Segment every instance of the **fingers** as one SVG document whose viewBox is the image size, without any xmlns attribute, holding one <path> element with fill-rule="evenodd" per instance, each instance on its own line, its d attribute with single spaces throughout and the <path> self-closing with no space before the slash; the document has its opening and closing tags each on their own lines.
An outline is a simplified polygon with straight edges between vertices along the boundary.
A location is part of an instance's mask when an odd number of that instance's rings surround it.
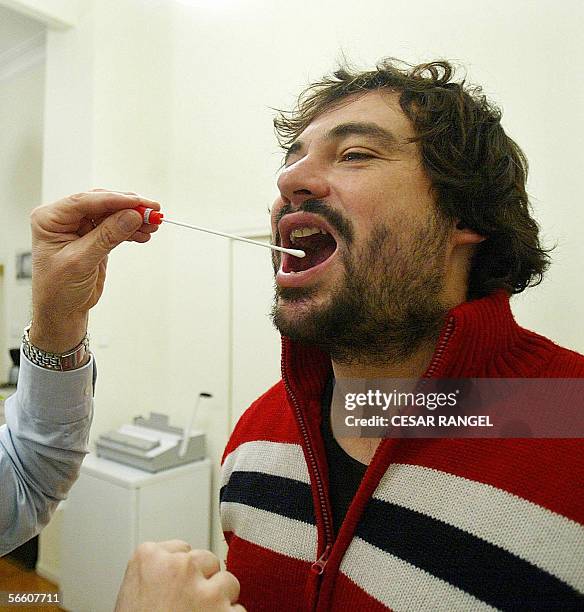
<svg viewBox="0 0 584 612">
<path fill-rule="evenodd" d="M 129 239 L 133 238 L 138 242 L 144 242 L 148 240 L 150 236 L 145 234 L 141 236 L 136 234 L 143 224 L 141 216 L 138 212 L 131 210 L 122 210 L 112 214 L 103 220 L 96 229 L 75 242 L 76 247 L 84 250 L 84 255 L 89 265 L 98 263 L 104 255 L 107 255 L 110 251 L 121 243 Z"/>
<path fill-rule="evenodd" d="M 159 229 L 159 225 L 142 224 L 135 234 L 129 237 L 126 241 L 146 242 L 150 239 L 150 235 Z M 82 219 L 77 233 L 81 237 L 92 231 L 98 227 L 106 217 L 102 217 L 95 219 Z"/>
<path fill-rule="evenodd" d="M 139 231 L 146 234 L 150 234 L 155 232 L 158 231 L 158 230 L 160 226 L 158 225 L 143 224 Z"/>
<path fill-rule="evenodd" d="M 126 239 L 128 241 L 142 243 L 148 242 L 152 233 L 158 231 L 159 225 L 143 224 L 136 233 Z M 101 224 L 108 215 L 97 215 L 90 220 L 83 219 L 78 234 L 82 236 Z M 108 190 L 100 188 L 96 188 L 89 191 L 89 193 L 113 193 L 128 196 L 140 197 L 136 192 L 115 190 Z M 152 200 L 147 200 L 148 206 L 159 210 L 159 206 L 155 207 L 156 202 Z"/>
<path fill-rule="evenodd" d="M 233 610 L 237 612 L 246 612 L 242 605 L 236 605 L 240 592 L 240 583 L 231 573 L 220 570 L 219 559 L 209 550 L 192 550 L 189 544 L 181 540 L 172 540 L 163 542 L 145 542 L 138 547 L 128 565 L 116 604 L 116 612 L 131 612 L 145 610 L 195 610 L 206 611 Z"/>
<path fill-rule="evenodd" d="M 142 226 L 142 218 L 138 212 L 131 210 L 120 210 L 104 219 L 94 230 L 86 233 L 80 238 L 69 243 L 68 248 L 69 256 L 80 263 L 79 270 L 93 270 L 110 251 L 126 240 L 132 240 L 136 242 L 146 242 L 150 239 L 150 235 L 139 231 Z"/>
<path fill-rule="evenodd" d="M 157 231 L 159 227 L 158 225 L 149 225 L 143 224 L 135 234 L 128 239 L 129 241 L 140 242 L 146 242 L 151 239 L 151 234 Z"/>
<path fill-rule="evenodd" d="M 150 239 L 145 236 L 158 230 L 159 225 L 143 224 L 139 231 L 133 236 L 127 239 L 128 241 L 141 242 L 141 243 L 146 242 Z M 106 192 L 139 197 L 137 193 L 132 191 L 108 190 L 100 188 L 96 188 L 89 191 L 92 192 Z M 97 225 L 101 222 L 102 218 L 96 218 L 92 220 Z M 157 207 L 149 205 L 150 208 L 155 208 Z M 150 200 L 149 200 L 149 202 L 155 202 Z"/>
<path fill-rule="evenodd" d="M 133 242 L 142 243 L 148 242 L 151 238 L 150 234 L 146 234 L 140 231 L 139 231 L 134 234 L 134 235 L 127 239 L 127 241 Z"/>
<path fill-rule="evenodd" d="M 93 191 L 74 194 L 49 205 L 41 206 L 34 210 L 32 215 L 33 223 L 41 226 L 50 231 L 62 232 L 65 227 L 78 225 L 82 219 L 92 219 L 97 220 L 124 209 L 133 208 L 139 205 L 144 205 L 156 210 L 160 210 L 160 203 L 137 195 L 106 191 Z"/>
<path fill-rule="evenodd" d="M 182 540 L 172 540 L 156 543 L 156 545 L 170 553 L 182 552 L 186 553 L 190 552 L 192 548 L 190 544 Z"/>
<path fill-rule="evenodd" d="M 218 559 L 212 552 L 205 550 L 192 550 L 189 554 L 192 561 L 203 575 L 206 578 L 210 578 L 220 572 L 220 564 Z"/>
<path fill-rule="evenodd" d="M 135 192 L 131 191 L 116 190 L 110 189 L 97 188 L 93 188 L 95 189 L 90 189 L 89 192 L 108 192 L 119 193 L 129 195 L 139 195 Z"/>
<path fill-rule="evenodd" d="M 95 223 L 90 220 L 86 219 L 82 219 L 80 223 L 79 228 L 77 232 L 77 234 L 81 237 L 85 235 L 94 229 L 95 229 L 94 224 Z"/>
<path fill-rule="evenodd" d="M 230 603 L 234 603 L 238 600 L 240 592 L 240 583 L 234 575 L 226 571 L 220 571 L 208 579 L 208 587 L 215 589 L 220 593 L 227 597 Z"/>
<path fill-rule="evenodd" d="M 102 189 L 70 195 L 52 204 L 37 207 L 31 214 L 31 225 L 34 247 L 35 243 L 63 245 L 63 243 L 79 242 L 69 251 L 75 253 L 80 261 L 84 261 L 90 266 L 94 266 L 117 245 L 126 240 L 138 242 L 147 242 L 155 227 L 141 223 L 141 215 L 132 209 L 139 205 L 144 205 L 160 211 L 160 203 L 129 192 L 106 191 Z M 80 241 L 76 240 L 77 236 L 81 237 Z"/>
</svg>

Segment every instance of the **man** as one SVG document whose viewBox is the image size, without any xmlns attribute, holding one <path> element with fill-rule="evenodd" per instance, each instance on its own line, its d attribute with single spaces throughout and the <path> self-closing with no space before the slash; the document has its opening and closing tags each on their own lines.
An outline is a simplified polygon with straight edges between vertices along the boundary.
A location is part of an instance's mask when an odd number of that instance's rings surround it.
<svg viewBox="0 0 584 612">
<path fill-rule="evenodd" d="M 516 325 L 509 307 L 509 296 L 539 282 L 547 264 L 525 191 L 527 164 L 522 152 L 500 127 L 500 115 L 479 92 L 453 82 L 451 65 L 441 61 L 408 69 L 388 60 L 372 72 L 354 73 L 344 68 L 305 91 L 295 112 L 283 114 L 274 122 L 287 156 L 278 183 L 280 194 L 272 210 L 272 230 L 277 243 L 306 250 L 305 259 L 275 254 L 276 299 L 272 318 L 282 334 L 282 381 L 257 400 L 240 419 L 223 457 L 222 522 L 229 548 L 226 567 L 241 580 L 240 601 L 251 610 L 383 610 L 582 609 L 584 586 L 584 459 L 580 440 L 488 439 L 379 440 L 332 437 L 330 392 L 336 378 L 584 377 L 584 357 Z"/>
<path fill-rule="evenodd" d="M 335 377 L 583 377 L 584 358 L 516 325 L 507 298 L 540 280 L 547 262 L 527 207 L 525 157 L 500 127 L 499 115 L 478 93 L 453 82 L 451 67 L 443 61 L 403 70 L 390 61 L 369 73 L 353 74 L 344 69 L 308 90 L 296 112 L 275 122 L 288 153 L 272 215 L 273 239 L 286 247 L 293 243 L 308 254 L 303 260 L 275 256 L 277 292 L 273 320 L 283 334 L 282 381 L 257 400 L 242 417 L 227 446 L 223 460 L 222 521 L 229 547 L 227 567 L 241 583 L 240 603 L 250 610 L 325 610 L 549 608 L 574 609 L 582 603 L 583 499 L 584 462 L 578 440 L 385 440 L 333 439 L 330 424 L 330 396 Z M 56 319 L 86 312 L 87 299 L 76 299 L 74 283 L 52 278 L 62 289 Z M 78 227 L 99 211 L 102 219 L 111 211 L 103 208 L 79 212 Z M 95 274 L 98 257 L 83 272 Z M 61 202 L 48 210 L 67 211 Z M 58 259 L 62 246 L 46 257 Z M 121 201 L 114 210 L 132 206 Z M 76 236 L 66 246 L 75 250 Z"/>
</svg>

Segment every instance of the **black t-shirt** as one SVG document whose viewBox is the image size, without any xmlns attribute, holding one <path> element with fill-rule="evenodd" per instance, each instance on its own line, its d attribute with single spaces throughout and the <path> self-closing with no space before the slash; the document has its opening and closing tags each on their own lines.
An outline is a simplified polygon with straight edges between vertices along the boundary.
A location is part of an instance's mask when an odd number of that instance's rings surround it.
<svg viewBox="0 0 584 612">
<path fill-rule="evenodd" d="M 348 455 L 334 438 L 330 420 L 332 395 L 335 379 L 331 377 L 327 382 L 322 399 L 322 414 L 321 433 L 323 437 L 329 472 L 329 493 L 333 515 L 333 527 L 336 535 L 347 512 L 349 506 L 364 476 L 367 466 Z"/>
</svg>

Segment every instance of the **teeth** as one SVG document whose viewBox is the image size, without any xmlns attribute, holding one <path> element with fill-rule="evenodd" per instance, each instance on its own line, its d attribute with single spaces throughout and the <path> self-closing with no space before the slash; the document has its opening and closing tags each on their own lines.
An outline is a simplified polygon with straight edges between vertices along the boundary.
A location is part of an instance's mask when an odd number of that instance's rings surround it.
<svg viewBox="0 0 584 612">
<path fill-rule="evenodd" d="M 290 239 L 293 244 L 296 238 L 305 237 L 313 235 L 318 233 L 327 234 L 325 230 L 315 227 L 303 227 L 293 230 L 290 234 Z"/>
</svg>

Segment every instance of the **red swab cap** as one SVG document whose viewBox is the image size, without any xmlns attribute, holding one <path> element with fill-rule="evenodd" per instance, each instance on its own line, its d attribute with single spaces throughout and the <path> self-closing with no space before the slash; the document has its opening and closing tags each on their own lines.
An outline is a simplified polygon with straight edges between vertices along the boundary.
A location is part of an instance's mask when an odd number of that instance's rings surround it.
<svg viewBox="0 0 584 612">
<path fill-rule="evenodd" d="M 161 225 L 164 215 L 164 214 L 151 208 L 141 205 L 133 208 L 142 215 L 144 224 Z"/>
</svg>

